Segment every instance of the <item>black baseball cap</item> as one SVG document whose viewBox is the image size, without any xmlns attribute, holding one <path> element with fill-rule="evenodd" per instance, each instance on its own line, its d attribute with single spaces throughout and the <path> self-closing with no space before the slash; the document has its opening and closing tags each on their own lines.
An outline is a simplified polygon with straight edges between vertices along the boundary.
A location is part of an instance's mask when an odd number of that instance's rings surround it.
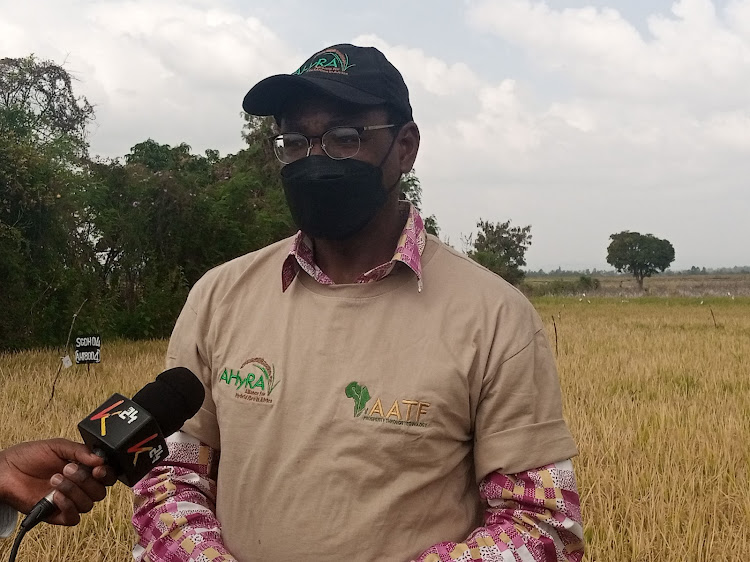
<svg viewBox="0 0 750 562">
<path fill-rule="evenodd" d="M 388 104 L 408 120 L 413 120 L 408 90 L 401 74 L 386 58 L 381 51 L 373 47 L 361 47 L 348 44 L 339 44 L 327 48 L 315 54 L 291 74 L 274 75 L 259 82 L 245 95 L 242 106 L 246 113 L 262 116 L 273 115 L 278 119 L 289 98 L 297 98 L 314 93 L 324 94 L 353 104 L 366 106 Z"/>
</svg>

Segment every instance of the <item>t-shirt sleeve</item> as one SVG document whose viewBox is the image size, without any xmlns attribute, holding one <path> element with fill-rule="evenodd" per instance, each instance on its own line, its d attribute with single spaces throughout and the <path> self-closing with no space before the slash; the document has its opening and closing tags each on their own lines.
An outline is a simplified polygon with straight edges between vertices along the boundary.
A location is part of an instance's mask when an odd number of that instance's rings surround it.
<svg viewBox="0 0 750 562">
<path fill-rule="evenodd" d="M 184 424 L 182 431 L 192 436 L 216 450 L 220 450 L 220 435 L 217 421 L 215 404 L 212 397 L 211 385 L 212 379 L 212 369 L 209 355 L 206 344 L 207 322 L 197 310 L 196 302 L 200 300 L 199 291 L 195 288 L 191 292 L 183 309 L 175 325 L 169 344 L 167 354 L 167 368 L 180 366 L 190 369 L 203 383 L 205 390 L 205 398 L 202 406 L 196 415 Z"/>
<path fill-rule="evenodd" d="M 515 474 L 573 457 L 577 454 L 576 446 L 563 418 L 560 386 L 555 362 L 540 319 L 529 303 L 527 313 L 515 316 L 521 325 L 515 325 L 511 332 L 507 329 L 498 330 L 494 338 L 516 340 L 515 349 L 497 341 L 493 342 L 483 379 L 475 420 L 474 447 L 476 478 L 479 482 L 488 474 L 495 471 L 505 474 Z"/>
</svg>

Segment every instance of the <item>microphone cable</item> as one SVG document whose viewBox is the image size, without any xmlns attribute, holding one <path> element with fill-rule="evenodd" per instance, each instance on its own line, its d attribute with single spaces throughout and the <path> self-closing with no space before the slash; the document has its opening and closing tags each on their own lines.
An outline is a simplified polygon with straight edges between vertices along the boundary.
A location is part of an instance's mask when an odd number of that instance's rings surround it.
<svg viewBox="0 0 750 562">
<path fill-rule="evenodd" d="M 45 496 L 29 513 L 22 521 L 10 552 L 9 562 L 15 562 L 21 543 L 27 532 L 37 525 L 41 520 L 54 512 L 56 508 L 50 500 Z"/>
<path fill-rule="evenodd" d="M 9 562 L 15 562 L 21 542 L 25 535 L 27 530 L 22 527 L 18 532 L 15 539 L 10 553 Z"/>
<path fill-rule="evenodd" d="M 18 551 L 22 540 L 26 533 L 27 530 L 21 529 L 17 534 L 10 553 L 9 562 L 15 562 Z"/>
</svg>

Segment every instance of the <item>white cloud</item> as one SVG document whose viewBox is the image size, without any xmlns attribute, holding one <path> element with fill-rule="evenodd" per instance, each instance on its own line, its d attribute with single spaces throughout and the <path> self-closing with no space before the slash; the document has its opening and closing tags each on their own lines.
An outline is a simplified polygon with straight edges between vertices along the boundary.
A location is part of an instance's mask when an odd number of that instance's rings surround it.
<svg viewBox="0 0 750 562">
<path fill-rule="evenodd" d="M 678 266 L 735 264 L 747 260 L 723 240 L 750 240 L 750 195 L 746 187 L 750 141 L 750 0 L 730 0 L 718 11 L 710 0 L 678 0 L 668 13 L 646 15 L 638 27 L 615 8 L 626 0 L 608 0 L 609 8 L 555 8 L 538 0 L 473 0 L 466 3 L 466 22 L 443 21 L 445 32 L 417 41 L 407 34 L 397 44 L 366 24 L 351 32 L 355 43 L 377 46 L 400 69 L 410 89 L 415 115 L 423 136 L 416 168 L 424 189 L 424 210 L 434 214 L 455 245 L 461 232 L 468 233 L 478 218 L 532 225 L 534 242 L 529 253 L 530 267 L 602 266 L 609 234 L 628 228 L 667 237 L 677 246 Z M 0 54 L 19 57 L 31 53 L 63 62 L 81 80 L 76 88 L 97 105 L 97 124 L 92 141 L 94 152 L 118 156 L 149 136 L 166 143 L 188 142 L 195 149 L 218 148 L 224 152 L 240 149 L 240 102 L 247 89 L 267 75 L 290 72 L 323 44 L 297 44 L 298 36 L 257 17 L 258 7 L 239 8 L 211 0 L 100 0 L 19 2 L 0 0 Z M 479 68 L 471 51 L 460 52 L 469 34 L 489 53 L 513 58 L 514 66 L 486 59 Z M 321 37 L 340 33 L 335 14 L 308 23 L 321 28 Z M 450 63 L 438 56 L 447 46 L 461 63 Z"/>
<path fill-rule="evenodd" d="M 288 72 L 290 68 L 286 46 L 258 20 L 219 10 L 187 5 L 182 2 L 160 2 L 133 1 L 125 3 L 93 4 L 89 18 L 96 28 L 145 56 L 157 58 L 163 70 L 160 78 L 201 79 L 201 86 L 241 81 L 249 74 L 253 79 L 275 73 Z"/>
<path fill-rule="evenodd" d="M 553 10 L 542 2 L 526 0 L 492 0 L 478 3 L 468 16 L 475 26 L 489 30 L 518 45 L 527 56 L 528 63 L 558 69 L 572 83 L 576 99 L 555 98 L 553 92 L 546 115 L 561 118 L 568 128 L 577 129 L 596 139 L 593 149 L 600 146 L 624 159 L 630 154 L 640 161 L 642 150 L 658 150 L 663 156 L 677 151 L 684 156 L 699 155 L 710 165 L 711 147 L 716 151 L 726 148 L 742 149 L 750 145 L 750 128 L 746 127 L 750 105 L 746 93 L 750 88 L 750 34 L 736 31 L 723 21 L 750 22 L 750 0 L 735 0 L 720 18 L 710 0 L 679 0 L 672 5 L 673 18 L 654 14 L 647 20 L 654 39 L 646 40 L 639 35 L 635 27 L 614 10 L 589 8 Z M 567 132 L 540 118 L 540 137 L 558 143 Z M 487 129 L 487 113 L 477 119 L 476 127 Z M 508 121 L 503 115 L 497 122 L 498 128 Z"/>
<path fill-rule="evenodd" d="M 712 224 L 713 232 L 727 238 L 743 212 L 750 212 L 746 196 L 740 196 L 750 144 L 750 104 L 743 94 L 750 85 L 750 74 L 746 67 L 747 41 L 702 0 L 675 2 L 672 17 L 652 15 L 648 20 L 653 37 L 645 38 L 615 10 L 593 8 L 554 10 L 539 1 L 495 0 L 477 4 L 468 17 L 478 29 L 487 30 L 512 43 L 541 79 L 538 84 L 516 77 L 500 77 L 492 82 L 472 74 L 462 81 L 450 82 L 453 68 L 418 49 L 391 45 L 375 37 L 357 39 L 380 47 L 411 83 L 416 116 L 429 107 L 426 120 L 417 119 L 423 132 L 423 145 L 416 167 L 425 187 L 424 201 L 428 212 L 434 212 L 455 245 L 461 232 L 471 232 L 478 217 L 493 220 L 513 219 L 515 224 L 531 224 L 536 237 L 529 253 L 530 265 L 605 266 L 604 254 L 609 234 L 623 229 L 640 230 L 671 238 L 678 248 L 694 247 L 700 238 L 692 224 Z M 545 88 L 544 78 L 555 74 L 569 82 L 565 92 Z M 732 252 L 718 248 L 700 258 L 719 260 Z M 705 219 L 709 209 L 720 209 L 726 216 L 717 222 Z M 695 56 L 696 44 L 713 43 Z M 734 200 L 736 205 L 715 205 L 716 200 Z M 691 252 L 678 252 L 678 258 L 689 260 Z M 450 85 L 439 90 L 434 84 Z"/>
<path fill-rule="evenodd" d="M 458 63 L 450 65 L 440 59 L 426 54 L 422 49 L 403 46 L 390 45 L 376 35 L 370 34 L 358 36 L 353 40 L 354 44 L 373 46 L 382 51 L 407 79 L 407 85 L 417 85 L 430 94 L 441 96 L 460 94 L 473 90 L 479 85 L 479 81 L 471 69 L 464 63 Z"/>
<path fill-rule="evenodd" d="M 708 137 L 715 139 L 719 146 L 741 152 L 747 157 L 750 153 L 750 109 L 745 110 L 718 114 L 713 115 L 706 123 L 705 127 Z"/>
<path fill-rule="evenodd" d="M 589 133 L 595 131 L 597 127 L 597 120 L 596 116 L 585 103 L 575 102 L 555 102 L 551 104 L 547 113 L 549 117 L 557 118 L 563 121 L 567 126 L 585 133 Z"/>
<path fill-rule="evenodd" d="M 459 121 L 457 127 L 465 144 L 469 146 L 482 146 L 494 151 L 498 149 L 515 153 L 534 149 L 541 144 L 541 135 L 538 125 L 538 118 L 524 108 L 517 92 L 517 82 L 507 78 L 495 87 L 485 87 L 480 90 L 478 95 L 480 107 L 479 114 L 471 121 Z"/>
<path fill-rule="evenodd" d="M 608 234 L 625 228 L 658 231 L 673 238 L 684 260 L 696 255 L 697 227 L 706 236 L 721 233 L 726 237 L 750 236 L 742 217 L 750 211 L 745 185 L 750 147 L 750 102 L 745 94 L 750 88 L 750 0 L 735 1 L 719 14 L 709 0 L 683 0 L 673 3 L 671 16 L 652 14 L 647 21 L 651 37 L 641 36 L 636 27 L 614 9 L 585 8 L 554 10 L 543 2 L 524 0 L 496 0 L 474 3 L 467 16 L 473 26 L 511 44 L 541 79 L 533 84 L 507 78 L 498 85 L 485 85 L 478 94 L 479 108 L 474 116 L 442 129 L 440 154 L 452 149 L 463 166 L 451 167 L 444 158 L 431 161 L 444 176 L 476 186 L 466 197 L 470 206 L 488 216 L 494 208 L 498 221 L 513 216 L 531 223 L 537 235 L 529 255 L 531 263 L 549 263 L 555 253 L 570 264 L 571 247 L 589 256 L 605 245 Z M 545 88 L 545 75 L 567 83 L 565 91 Z M 732 253 L 717 243 L 713 260 Z M 723 217 L 708 217 L 709 209 L 719 210 Z M 463 142 L 450 144 L 457 130 Z M 715 205 L 717 199 L 734 204 Z"/>
<path fill-rule="evenodd" d="M 737 21 L 750 20 L 747 0 L 737 1 L 728 8 L 724 18 L 719 18 L 711 0 L 681 0 L 674 3 L 670 17 L 655 14 L 648 18 L 648 28 L 653 37 L 646 38 L 616 10 L 609 8 L 599 9 L 591 7 L 555 10 L 536 0 L 484 0 L 475 4 L 469 13 L 469 20 L 476 28 L 494 33 L 509 42 L 520 47 L 528 56 L 529 64 L 538 64 L 559 74 L 592 94 L 608 96 L 679 102 L 688 89 L 692 99 L 709 98 L 711 102 L 736 103 L 744 99 L 741 89 L 750 86 L 750 35 L 745 30 L 746 21 L 737 30 L 731 26 Z"/>
<path fill-rule="evenodd" d="M 725 9 L 726 17 L 729 26 L 746 39 L 750 38 L 750 4 L 745 0 L 730 0 Z"/>
<path fill-rule="evenodd" d="M 76 89 L 96 105 L 97 120 L 91 140 L 99 152 L 108 155 L 122 155 L 134 144 L 150 136 L 161 142 L 173 144 L 184 141 L 198 149 L 210 147 L 232 152 L 241 147 L 241 100 L 247 90 L 260 79 L 271 74 L 289 72 L 300 58 L 292 48 L 256 19 L 212 7 L 211 3 L 141 0 L 79 3 L 81 11 L 63 10 L 55 0 L 39 0 L 33 12 L 16 3 L 3 7 L 4 18 L 17 28 L 34 29 L 36 34 L 10 35 L 0 34 L 0 49 L 20 57 L 33 51 L 38 56 L 66 62 L 66 67 L 81 79 Z"/>
<path fill-rule="evenodd" d="M 5 45 L 14 45 L 22 42 L 24 33 L 21 28 L 6 21 L 0 20 L 0 36 Z"/>
</svg>

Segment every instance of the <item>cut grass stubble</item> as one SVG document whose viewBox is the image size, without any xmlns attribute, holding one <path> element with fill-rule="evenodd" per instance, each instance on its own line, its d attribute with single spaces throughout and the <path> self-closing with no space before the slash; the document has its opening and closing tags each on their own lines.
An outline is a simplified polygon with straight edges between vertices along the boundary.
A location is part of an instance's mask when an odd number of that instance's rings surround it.
<svg viewBox="0 0 750 562">
<path fill-rule="evenodd" d="M 747 444 L 750 439 L 750 298 L 712 299 L 704 304 L 695 299 L 601 299 L 543 298 L 534 302 L 546 324 L 551 343 L 557 330 L 558 363 L 566 418 L 581 452 L 575 461 L 587 537 L 587 560 L 605 562 L 681 560 L 685 562 L 750 561 L 750 455 Z M 89 372 L 82 366 L 63 371 L 52 405 L 46 407 L 60 355 L 52 350 L 0 355 L 0 447 L 26 440 L 61 436 L 77 440 L 76 423 L 115 391 L 130 396 L 162 370 L 166 341 L 104 343 L 103 362 Z M 132 511 L 130 490 L 120 484 L 73 530 L 41 525 L 25 539 L 18 562 L 129 560 L 134 537 L 129 521 Z M 7 559 L 11 541 L 0 542 L 0 560 Z"/>
</svg>

